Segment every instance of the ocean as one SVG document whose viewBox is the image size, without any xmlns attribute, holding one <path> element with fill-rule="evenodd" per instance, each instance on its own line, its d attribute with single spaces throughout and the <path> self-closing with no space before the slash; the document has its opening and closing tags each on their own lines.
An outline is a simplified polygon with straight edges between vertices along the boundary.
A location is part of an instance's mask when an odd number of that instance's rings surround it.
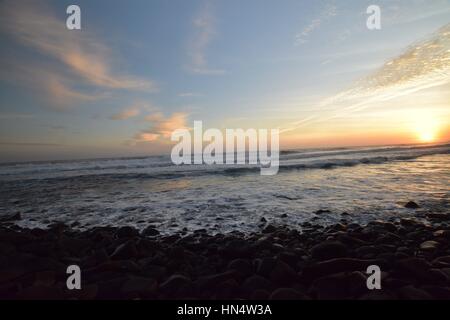
<svg viewBox="0 0 450 320">
<path fill-rule="evenodd" d="M 428 213 L 450 212 L 450 144 L 435 145 L 413 145 L 346 148 L 288 150 L 280 153 L 280 166 L 278 174 L 273 176 L 261 176 L 259 167 L 247 165 L 173 165 L 169 156 L 154 156 L 144 157 L 0 164 L 0 216 L 20 213 L 22 218 L 17 224 L 26 227 L 44 227 L 57 221 L 82 229 L 98 226 L 118 226 L 129 225 L 141 229 L 151 225 L 164 234 L 187 232 L 204 229 L 211 233 L 238 231 L 246 233 L 258 230 L 268 223 L 287 225 L 292 228 L 304 228 L 307 223 L 326 225 L 342 222 L 364 224 L 374 220 L 393 221 L 403 218 L 412 218 L 420 220 Z M 405 208 L 404 204 L 410 200 L 417 202 L 421 207 L 415 210 Z"/>
</svg>

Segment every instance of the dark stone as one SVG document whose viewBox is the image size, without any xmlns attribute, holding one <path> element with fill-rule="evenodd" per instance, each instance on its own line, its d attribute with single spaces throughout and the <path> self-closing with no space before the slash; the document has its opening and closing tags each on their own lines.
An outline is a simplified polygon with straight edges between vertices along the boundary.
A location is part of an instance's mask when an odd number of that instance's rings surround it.
<svg viewBox="0 0 450 320">
<path fill-rule="evenodd" d="M 21 214 L 19 213 L 17 213 L 15 214 L 3 216 L 0 216 L 0 222 L 2 222 L 17 221 L 22 220 Z"/>
<path fill-rule="evenodd" d="M 269 277 L 270 280 L 274 283 L 278 285 L 285 285 L 290 284 L 296 281 L 298 277 L 298 276 L 294 269 L 292 269 L 289 265 L 282 261 L 277 261 L 274 267 L 271 271 Z"/>
<path fill-rule="evenodd" d="M 161 233 L 152 226 L 150 226 L 146 227 L 142 232 L 142 235 L 145 236 L 156 236 L 160 234 Z"/>
<path fill-rule="evenodd" d="M 114 260 L 131 259 L 135 258 L 137 254 L 137 250 L 135 244 L 132 240 L 130 240 L 118 246 L 115 250 L 111 255 L 110 258 Z"/>
<path fill-rule="evenodd" d="M 139 235 L 139 231 L 134 228 L 129 226 L 123 226 L 125 227 L 121 227 L 117 230 L 116 234 L 118 238 L 129 238 L 134 237 Z"/>
<path fill-rule="evenodd" d="M 176 274 L 170 277 L 164 282 L 159 286 L 160 290 L 169 292 L 173 293 L 173 292 L 182 288 L 190 285 L 191 283 L 191 279 L 183 275 L 177 274 Z"/>
<path fill-rule="evenodd" d="M 398 292 L 400 299 L 411 300 L 432 300 L 432 296 L 430 294 L 423 290 L 417 288 L 413 286 L 406 286 L 404 287 L 399 289 Z"/>
<path fill-rule="evenodd" d="M 249 261 L 244 259 L 235 259 L 231 261 L 230 261 L 227 267 L 229 269 L 233 269 L 237 271 L 241 274 L 245 276 L 246 276 L 250 275 L 253 271 L 253 268 Z"/>
<path fill-rule="evenodd" d="M 249 292 L 253 292 L 257 290 L 270 290 L 272 287 L 271 283 L 265 278 L 261 276 L 257 275 L 252 275 L 252 276 L 246 279 L 243 284 L 242 287 L 245 291 Z"/>
<path fill-rule="evenodd" d="M 345 245 L 340 242 L 336 241 L 330 241 L 324 242 L 313 246 L 311 250 L 311 254 L 312 258 L 321 261 L 335 258 L 346 257 L 348 253 Z"/>
<path fill-rule="evenodd" d="M 416 209 L 419 208 L 419 205 L 413 201 L 409 201 L 403 206 L 406 208 L 412 209 Z"/>
<path fill-rule="evenodd" d="M 270 294 L 269 300 L 308 300 L 309 298 L 305 295 L 294 289 L 290 288 L 279 288 L 275 290 L 274 290 L 271 295 Z"/>
<path fill-rule="evenodd" d="M 276 231 L 277 230 L 276 227 L 273 226 L 273 225 L 269 225 L 265 227 L 262 231 L 262 233 L 272 233 Z"/>
</svg>

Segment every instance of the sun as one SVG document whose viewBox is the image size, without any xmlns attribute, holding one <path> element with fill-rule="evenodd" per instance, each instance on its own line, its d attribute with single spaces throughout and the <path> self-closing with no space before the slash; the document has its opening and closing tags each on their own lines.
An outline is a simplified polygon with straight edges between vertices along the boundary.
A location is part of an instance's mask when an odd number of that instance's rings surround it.
<svg viewBox="0 0 450 320">
<path fill-rule="evenodd" d="M 421 132 L 418 134 L 418 138 L 421 142 L 428 143 L 435 141 L 435 133 L 430 131 L 423 131 L 425 132 Z"/>
<path fill-rule="evenodd" d="M 439 129 L 439 123 L 436 117 L 429 113 L 421 111 L 414 114 L 413 115 L 412 127 L 418 141 L 424 143 L 430 143 L 436 141 Z"/>
</svg>

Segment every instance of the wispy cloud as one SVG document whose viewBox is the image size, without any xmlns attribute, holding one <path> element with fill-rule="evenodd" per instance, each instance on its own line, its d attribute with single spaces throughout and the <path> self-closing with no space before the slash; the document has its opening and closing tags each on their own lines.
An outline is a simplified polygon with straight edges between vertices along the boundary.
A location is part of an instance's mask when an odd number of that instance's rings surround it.
<svg viewBox="0 0 450 320">
<path fill-rule="evenodd" d="M 77 81 L 62 71 L 57 70 L 54 66 L 35 61 L 28 61 L 14 57 L 3 55 L 0 61 L 0 81 L 5 81 L 20 86 L 24 86 L 45 101 L 48 106 L 57 111 L 64 111 L 71 107 L 75 102 L 86 101 L 93 101 L 105 98 L 109 96 L 109 92 L 99 92 L 98 90 L 84 91 L 78 89 L 76 85 Z"/>
<path fill-rule="evenodd" d="M 122 111 L 111 116 L 110 119 L 115 120 L 125 120 L 136 116 L 140 114 L 140 109 L 137 107 L 130 107 L 128 108 L 127 108 Z"/>
<path fill-rule="evenodd" d="M 377 103 L 381 103 L 426 89 L 450 83 L 450 24 L 447 24 L 429 37 L 410 46 L 399 56 L 387 62 L 376 71 L 357 82 L 351 88 L 322 101 L 318 106 L 316 114 L 300 121 L 291 123 L 283 127 L 281 131 L 290 131 L 312 121 L 323 121 L 342 116 L 352 112 L 364 109 Z M 324 117 L 321 111 L 331 107 L 333 111 Z"/>
<path fill-rule="evenodd" d="M 178 94 L 179 97 L 199 97 L 203 96 L 203 94 L 194 92 L 183 92 Z"/>
<path fill-rule="evenodd" d="M 310 23 L 303 28 L 302 31 L 296 34 L 295 37 L 294 45 L 298 46 L 307 43 L 311 33 L 320 27 L 322 23 L 332 17 L 337 15 L 337 7 L 332 4 L 328 4 L 322 11 L 317 18 L 313 19 Z"/>
<path fill-rule="evenodd" d="M 187 68 L 190 72 L 197 74 L 210 75 L 220 75 L 226 73 L 226 71 L 222 69 L 216 69 L 209 66 L 206 52 L 210 43 L 216 35 L 216 19 L 214 15 L 212 5 L 210 1 L 205 1 L 196 17 L 192 20 L 192 25 L 194 29 L 194 33 L 188 45 L 188 54 L 190 62 Z"/>
<path fill-rule="evenodd" d="M 51 71 L 47 71 L 47 75 L 52 71 L 54 81 L 45 79 L 41 76 L 39 80 L 43 80 L 46 86 L 50 87 L 49 92 L 54 95 L 76 99 L 83 99 L 88 98 L 88 94 L 79 93 L 68 87 L 67 83 L 60 82 L 61 72 L 67 78 L 69 73 L 72 81 L 78 80 L 78 82 L 104 89 L 119 89 L 153 91 L 158 89 L 156 84 L 151 80 L 129 75 L 113 70 L 111 56 L 111 50 L 90 32 L 85 30 L 77 31 L 67 30 L 64 19 L 55 15 L 51 8 L 44 3 L 32 1 L 7 1 L 0 3 L 0 30 L 22 45 L 58 62 L 64 71 L 57 72 L 55 66 Z M 39 86 L 41 81 L 37 81 L 35 85 Z"/>
<path fill-rule="evenodd" d="M 153 142 L 162 139 L 168 139 L 171 135 L 174 130 L 179 129 L 188 128 L 187 124 L 187 120 L 188 114 L 183 112 L 177 112 L 167 117 L 166 117 L 160 112 L 152 114 L 146 116 L 145 120 L 151 123 L 149 128 L 146 130 L 144 130 L 135 135 L 134 142 Z"/>
</svg>

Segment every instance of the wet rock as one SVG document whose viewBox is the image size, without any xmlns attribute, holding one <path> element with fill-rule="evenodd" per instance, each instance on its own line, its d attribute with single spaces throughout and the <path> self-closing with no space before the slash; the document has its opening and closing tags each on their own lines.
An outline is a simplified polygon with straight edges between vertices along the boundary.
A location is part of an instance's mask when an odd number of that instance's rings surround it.
<svg viewBox="0 0 450 320">
<path fill-rule="evenodd" d="M 304 268 L 300 277 L 306 281 L 311 281 L 318 278 L 335 273 L 347 272 L 358 271 L 366 271 L 367 267 L 371 265 L 379 265 L 382 269 L 385 265 L 384 260 L 374 259 L 367 260 L 363 259 L 343 258 L 336 258 L 311 265 Z"/>
<path fill-rule="evenodd" d="M 432 261 L 432 265 L 435 267 L 440 268 L 450 268 L 450 255 L 448 256 L 442 256 L 437 258 Z"/>
<path fill-rule="evenodd" d="M 159 289 L 166 292 L 175 292 L 175 291 L 183 288 L 190 285 L 192 283 L 191 279 L 183 275 L 177 274 L 170 276 L 165 282 L 164 282 L 160 285 Z"/>
<path fill-rule="evenodd" d="M 417 288 L 413 286 L 406 286 L 398 290 L 399 297 L 400 299 L 411 300 L 432 300 L 432 296 L 430 294 L 423 290 Z"/>
<path fill-rule="evenodd" d="M 65 297 L 62 292 L 59 288 L 54 287 L 40 286 L 31 286 L 26 288 L 25 288 L 16 295 L 16 299 L 21 300 L 59 300 Z"/>
<path fill-rule="evenodd" d="M 266 290 L 265 290 L 258 289 L 253 292 L 252 292 L 250 296 L 250 300 L 268 300 L 270 296 L 270 292 Z"/>
<path fill-rule="evenodd" d="M 258 274 L 264 277 L 268 277 L 275 266 L 277 261 L 275 258 L 264 258 L 256 262 L 257 266 L 257 274 Z"/>
<path fill-rule="evenodd" d="M 292 269 L 289 265 L 282 261 L 277 261 L 274 267 L 271 271 L 269 275 L 269 279 L 274 283 L 278 285 L 283 285 L 290 284 L 295 281 L 296 281 L 298 277 L 297 274 L 294 269 Z"/>
<path fill-rule="evenodd" d="M 130 259 L 135 258 L 137 254 L 137 250 L 135 245 L 133 241 L 131 240 L 130 240 L 118 246 L 115 250 L 111 255 L 110 258 L 114 260 Z"/>
<path fill-rule="evenodd" d="M 308 300 L 309 298 L 305 295 L 294 289 L 290 288 L 279 288 L 275 290 L 274 290 L 271 295 L 270 294 L 269 300 Z"/>
<path fill-rule="evenodd" d="M 416 202 L 412 201 L 408 201 L 404 206 L 406 208 L 412 209 L 416 209 L 420 207 Z"/>
<path fill-rule="evenodd" d="M 430 240 L 431 241 L 426 241 L 420 244 L 420 249 L 426 251 L 433 251 L 437 249 L 439 247 L 440 243 L 436 241 Z"/>
<path fill-rule="evenodd" d="M 276 231 L 277 230 L 275 226 L 271 225 L 269 225 L 265 227 L 262 231 L 262 233 L 272 233 Z"/>
<path fill-rule="evenodd" d="M 161 233 L 152 226 L 150 226 L 146 227 L 142 232 L 142 235 L 145 236 L 156 236 L 160 234 Z"/>
<path fill-rule="evenodd" d="M 433 236 L 437 238 L 441 238 L 445 239 L 450 240 L 450 230 L 444 230 L 440 229 L 442 230 L 438 230 L 434 232 L 433 231 Z"/>
<path fill-rule="evenodd" d="M 132 277 L 127 280 L 124 283 L 121 289 L 121 292 L 125 293 L 125 294 L 136 293 L 147 295 L 151 295 L 155 293 L 157 288 L 157 284 L 156 280 L 150 278 L 136 277 Z"/>
<path fill-rule="evenodd" d="M 129 226 L 123 226 L 125 227 L 121 227 L 117 230 L 116 234 L 118 238 L 129 238 L 134 237 L 139 235 L 139 231 L 134 228 Z"/>
<path fill-rule="evenodd" d="M 245 276 L 252 274 L 253 270 L 253 268 L 249 261 L 244 259 L 235 259 L 231 261 L 230 261 L 227 267 L 229 269 L 233 269 L 237 271 L 241 274 Z"/>
<path fill-rule="evenodd" d="M 355 298 L 367 291 L 366 278 L 361 272 L 352 272 L 350 273 L 338 273 L 323 277 L 318 279 L 312 284 L 311 291 L 318 299 L 323 300 L 353 298 Z"/>
<path fill-rule="evenodd" d="M 449 215 L 444 213 L 429 213 L 425 215 L 428 219 L 435 220 L 444 221 L 449 219 Z"/>
<path fill-rule="evenodd" d="M 4 222 L 17 221 L 22 220 L 21 214 L 20 213 L 16 213 L 16 214 L 1 216 L 0 217 L 0 222 Z"/>
<path fill-rule="evenodd" d="M 340 242 L 336 241 L 331 241 L 327 242 L 323 242 L 312 247 L 311 254 L 312 258 L 320 261 L 327 260 L 335 258 L 346 257 L 348 253 L 346 246 Z"/>
<path fill-rule="evenodd" d="M 261 276 L 257 275 L 252 275 L 243 282 L 242 288 L 247 292 L 253 292 L 257 290 L 266 290 L 270 291 L 272 287 L 271 283 L 265 278 Z"/>
<path fill-rule="evenodd" d="M 414 258 L 409 258 L 401 260 L 397 262 L 397 267 L 398 271 L 402 273 L 403 275 L 418 279 L 425 280 L 425 281 L 430 280 L 431 277 L 429 271 L 431 267 L 430 263 L 425 260 L 421 258 L 417 258 L 413 257 Z"/>
<path fill-rule="evenodd" d="M 196 280 L 196 286 L 202 289 L 212 287 L 220 283 L 230 279 L 234 279 L 237 275 L 237 271 L 235 270 L 229 270 L 227 271 L 222 273 L 203 276 Z"/>
<path fill-rule="evenodd" d="M 443 287 L 435 285 L 434 286 L 430 285 L 428 286 L 423 286 L 423 288 L 421 288 L 433 297 L 433 299 L 442 300 L 450 300 L 450 288 L 448 287 Z"/>
</svg>

